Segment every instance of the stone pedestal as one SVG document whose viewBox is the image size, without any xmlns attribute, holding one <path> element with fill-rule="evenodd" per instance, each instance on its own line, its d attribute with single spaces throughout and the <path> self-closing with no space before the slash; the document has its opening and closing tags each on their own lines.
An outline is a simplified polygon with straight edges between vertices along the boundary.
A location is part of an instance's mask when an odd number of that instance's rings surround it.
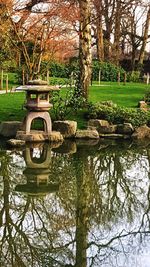
<svg viewBox="0 0 150 267">
<path fill-rule="evenodd" d="M 41 112 L 34 112 L 36 111 L 32 112 L 32 110 L 30 113 L 29 111 L 23 121 L 23 130 L 24 130 L 26 134 L 30 134 L 31 132 L 31 125 L 33 120 L 36 119 L 42 119 L 44 123 L 44 133 L 48 133 L 47 134 L 51 133 L 52 129 L 52 125 L 51 120 L 49 113 L 45 111 Z"/>
</svg>

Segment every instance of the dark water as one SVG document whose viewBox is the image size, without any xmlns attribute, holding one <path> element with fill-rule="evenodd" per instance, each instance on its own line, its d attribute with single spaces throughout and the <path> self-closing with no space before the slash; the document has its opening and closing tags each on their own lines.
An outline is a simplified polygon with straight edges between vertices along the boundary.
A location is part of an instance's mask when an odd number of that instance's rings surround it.
<svg viewBox="0 0 150 267">
<path fill-rule="evenodd" d="M 69 142 L 59 147 L 52 147 L 48 145 L 31 145 L 21 149 L 11 149 L 1 144 L 0 149 L 0 267 L 31 267 L 65 267 L 110 267 L 150 267 L 150 144 L 133 144 L 129 142 L 116 143 L 112 142 L 90 143 L 73 143 Z"/>
</svg>

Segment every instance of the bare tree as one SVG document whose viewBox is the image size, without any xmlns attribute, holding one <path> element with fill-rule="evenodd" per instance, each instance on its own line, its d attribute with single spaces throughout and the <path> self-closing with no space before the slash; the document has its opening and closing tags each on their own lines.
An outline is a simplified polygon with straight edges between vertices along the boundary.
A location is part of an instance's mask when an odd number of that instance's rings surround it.
<svg viewBox="0 0 150 267">
<path fill-rule="evenodd" d="M 150 25 L 150 5 L 149 5 L 147 13 L 147 15 L 145 23 L 144 32 L 143 36 L 142 45 L 140 50 L 139 61 L 140 64 L 143 64 L 144 57 L 145 51 L 146 46 L 147 42 L 149 36 L 148 36 Z"/>
<path fill-rule="evenodd" d="M 93 3 L 95 8 L 94 19 L 95 25 L 94 29 L 96 41 L 97 51 L 97 57 L 99 61 L 104 61 L 104 44 L 103 27 L 103 15 L 102 17 L 103 11 L 102 0 L 94 0 Z"/>
</svg>

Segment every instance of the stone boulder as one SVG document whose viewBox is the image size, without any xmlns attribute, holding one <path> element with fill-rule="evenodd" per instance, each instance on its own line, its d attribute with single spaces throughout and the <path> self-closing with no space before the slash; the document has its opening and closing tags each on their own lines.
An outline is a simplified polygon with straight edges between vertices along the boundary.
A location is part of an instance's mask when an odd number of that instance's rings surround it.
<svg viewBox="0 0 150 267">
<path fill-rule="evenodd" d="M 116 132 L 119 134 L 131 135 L 134 131 L 134 129 L 131 123 L 124 123 L 122 124 L 118 124 L 117 127 Z"/>
<path fill-rule="evenodd" d="M 75 138 L 76 137 L 78 139 L 99 139 L 99 134 L 97 130 L 92 130 L 86 129 L 88 130 L 77 130 Z"/>
<path fill-rule="evenodd" d="M 106 120 L 92 119 L 91 118 L 88 122 L 88 126 L 92 126 L 97 128 L 105 126 L 105 127 L 109 126 L 109 122 Z"/>
<path fill-rule="evenodd" d="M 98 132 L 101 133 L 106 134 L 104 133 L 108 134 L 115 133 L 117 128 L 117 126 L 115 125 L 110 125 L 108 121 L 106 120 L 104 120 L 92 119 L 88 121 L 88 127 L 95 127 Z"/>
<path fill-rule="evenodd" d="M 4 136 L 5 137 L 15 137 L 17 132 L 21 127 L 22 126 L 22 122 L 16 121 L 4 121 L 6 122 L 2 122 L 0 125 L 0 135 Z"/>
<path fill-rule="evenodd" d="M 69 121 L 65 120 L 67 121 L 54 121 L 52 125 L 54 131 L 59 131 L 65 139 L 66 138 L 71 138 L 75 137 L 75 136 L 77 129 L 77 122 L 75 121 Z"/>
<path fill-rule="evenodd" d="M 141 139 L 148 138 L 150 139 L 150 128 L 146 125 L 142 125 L 144 126 L 141 126 L 135 129 L 134 133 L 132 134 L 132 138 L 137 140 Z"/>
<path fill-rule="evenodd" d="M 146 102 L 144 101 L 139 101 L 138 106 L 140 109 L 147 111 L 148 107 Z"/>
<path fill-rule="evenodd" d="M 104 126 L 100 128 L 99 133 L 108 134 L 112 134 L 116 132 L 117 126 L 118 125 L 110 125 L 108 126 L 104 127 L 106 126 Z"/>
</svg>

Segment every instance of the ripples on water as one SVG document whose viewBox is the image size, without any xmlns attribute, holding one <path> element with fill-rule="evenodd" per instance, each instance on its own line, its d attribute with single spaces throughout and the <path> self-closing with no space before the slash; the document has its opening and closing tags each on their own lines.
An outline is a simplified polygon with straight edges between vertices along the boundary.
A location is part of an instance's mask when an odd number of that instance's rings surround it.
<svg viewBox="0 0 150 267">
<path fill-rule="evenodd" d="M 0 149 L 0 267 L 20 267 L 24 266 L 31 267 L 90 267 L 118 267 L 150 267 L 150 261 L 150 174 L 150 146 L 127 143 L 104 142 L 98 143 L 84 143 L 65 142 L 62 146 L 55 147 L 45 144 L 27 146 L 22 149 L 10 149 L 1 144 Z"/>
</svg>

